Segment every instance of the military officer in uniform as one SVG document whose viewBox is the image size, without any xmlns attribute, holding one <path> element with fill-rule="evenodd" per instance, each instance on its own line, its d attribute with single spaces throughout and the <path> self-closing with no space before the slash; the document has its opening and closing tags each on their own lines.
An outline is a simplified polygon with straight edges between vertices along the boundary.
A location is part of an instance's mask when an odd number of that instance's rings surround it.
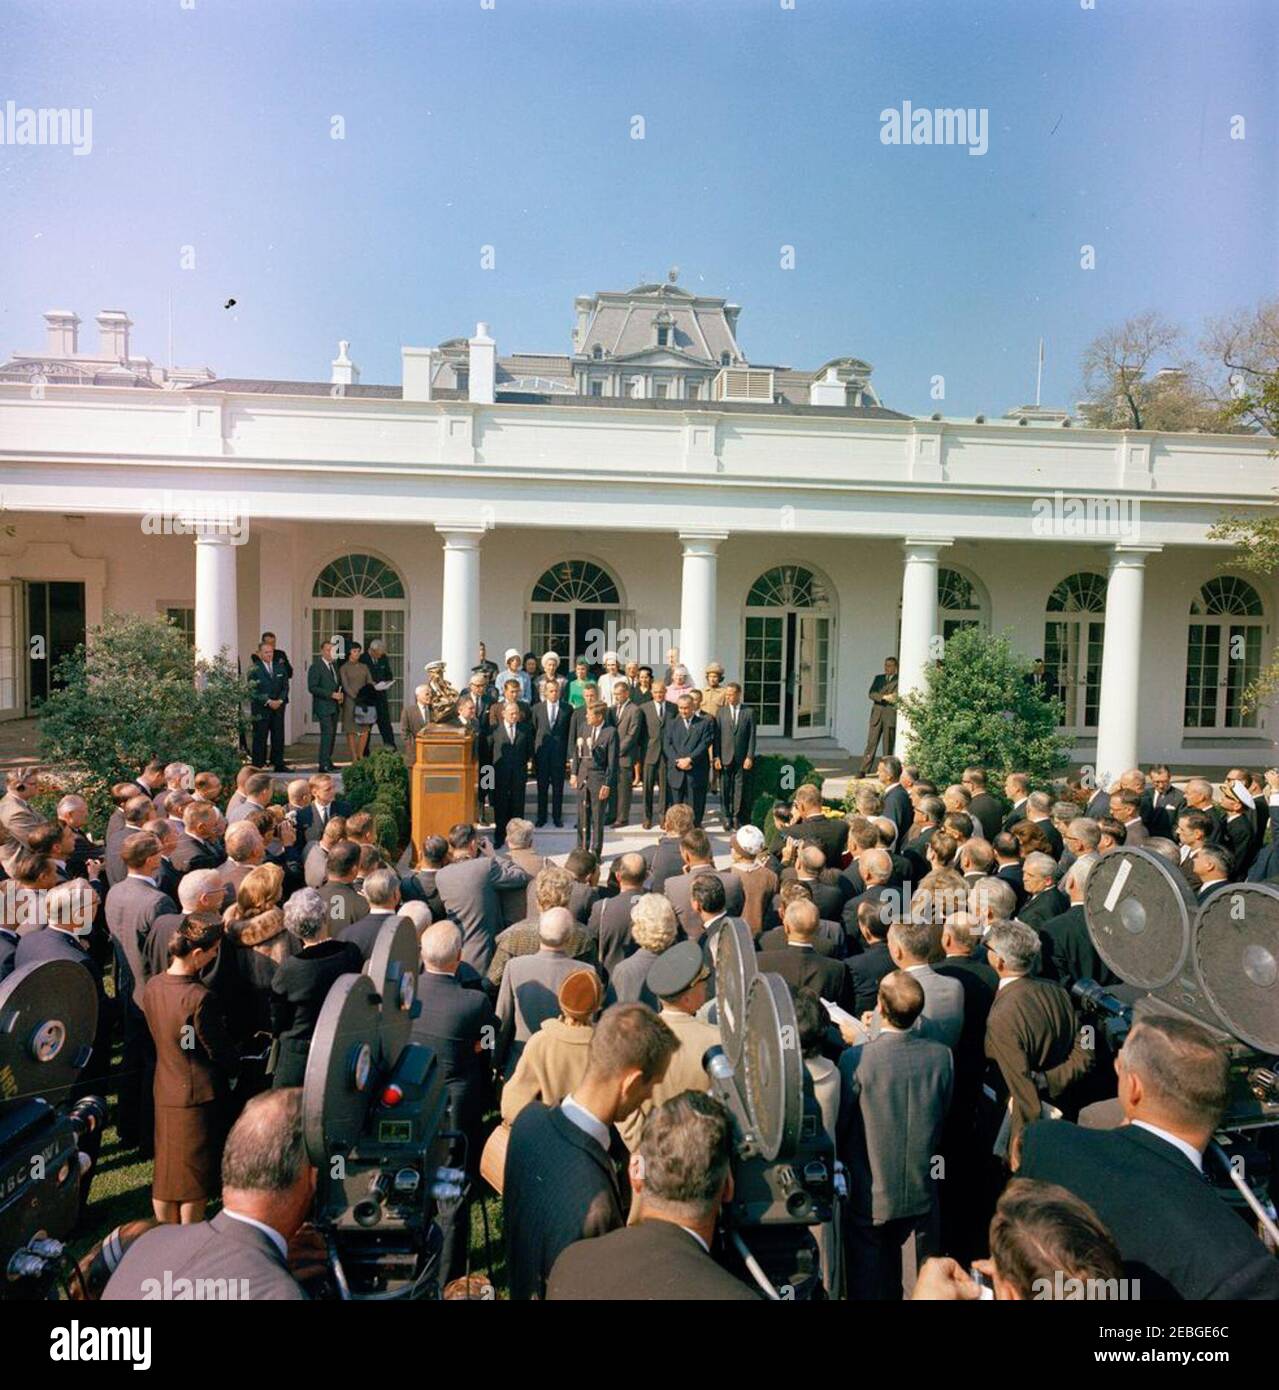
<svg viewBox="0 0 1279 1390">
<path fill-rule="evenodd" d="M 877 749 L 882 736 L 884 756 L 892 755 L 895 740 L 896 720 L 896 704 L 898 693 L 898 661 L 891 657 L 885 660 L 883 673 L 875 675 L 868 693 L 872 706 L 861 776 L 868 775 L 875 763 Z"/>
</svg>

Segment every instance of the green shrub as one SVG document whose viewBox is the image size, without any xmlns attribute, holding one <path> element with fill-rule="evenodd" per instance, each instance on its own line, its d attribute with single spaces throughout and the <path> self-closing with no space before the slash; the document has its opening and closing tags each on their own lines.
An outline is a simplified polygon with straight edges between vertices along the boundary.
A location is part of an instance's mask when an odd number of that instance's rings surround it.
<svg viewBox="0 0 1279 1390">
<path fill-rule="evenodd" d="M 381 747 L 378 751 L 344 769 L 342 775 L 343 795 L 355 811 L 366 810 L 375 816 L 379 843 L 387 853 L 398 854 L 408 840 L 410 827 L 409 772 L 398 752 Z M 384 821 L 391 829 L 384 833 Z"/>
<path fill-rule="evenodd" d="M 59 662 L 55 674 L 59 685 L 38 709 L 40 756 L 64 791 L 76 791 L 88 800 L 95 833 L 111 811 L 109 788 L 114 782 L 135 776 L 150 758 L 189 763 L 198 770 L 216 772 L 227 784 L 242 764 L 239 743 L 248 688 L 230 661 L 198 662 L 182 633 L 167 618 L 108 613 L 83 643 Z"/>
<path fill-rule="evenodd" d="M 1060 700 L 1044 701 L 1024 679 L 1031 664 L 1013 652 L 1007 635 L 992 636 L 975 627 L 960 630 L 946 641 L 944 661 L 928 665 L 924 687 L 902 698 L 900 706 L 910 723 L 905 760 L 919 765 L 924 777 L 942 787 L 959 781 L 965 767 L 975 764 L 987 767 L 996 783 L 1010 770 L 1026 771 L 1036 780 L 1047 780 L 1066 766 L 1069 740 L 1056 731 L 1063 714 Z"/>
</svg>

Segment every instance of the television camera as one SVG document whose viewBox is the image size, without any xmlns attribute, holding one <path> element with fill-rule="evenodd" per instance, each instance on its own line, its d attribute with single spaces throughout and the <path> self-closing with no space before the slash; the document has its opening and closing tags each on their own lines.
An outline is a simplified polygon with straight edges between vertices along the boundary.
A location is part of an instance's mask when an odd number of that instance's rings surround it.
<svg viewBox="0 0 1279 1390">
<path fill-rule="evenodd" d="M 1226 1111 L 1209 1154 L 1208 1170 L 1233 1200 L 1245 1202 L 1278 1246 L 1270 1187 L 1279 1157 L 1279 889 L 1264 883 L 1225 884 L 1199 903 L 1176 867 L 1141 847 L 1113 849 L 1102 856 L 1089 877 L 1085 900 L 1086 923 L 1097 952 L 1122 983 L 1106 988 L 1091 980 L 1076 981 L 1074 992 L 1086 1009 L 1098 1017 L 1113 1049 L 1118 1047 L 1133 1024 L 1146 1018 L 1174 1016 L 1191 1019 L 1206 1028 L 1224 1047 L 1230 1059 L 1231 1089 Z"/>
<path fill-rule="evenodd" d="M 730 917 L 720 932 L 716 968 L 716 1005 L 723 1046 L 709 1050 L 704 1059 L 713 1094 L 729 1110 L 734 1130 L 733 1196 L 722 1215 L 730 1250 L 770 1298 L 813 1299 L 839 1290 L 824 1290 L 819 1249 L 811 1228 L 827 1226 L 837 1243 L 841 1176 L 804 1065 L 793 1001 L 787 984 L 780 975 L 759 972 L 749 926 Z M 829 1269 L 840 1270 L 843 1260 L 831 1258 Z"/>
<path fill-rule="evenodd" d="M 462 1137 L 447 1128 L 448 1095 L 440 1064 L 432 1049 L 411 1039 L 412 1021 L 417 1015 L 418 940 L 411 924 L 390 917 L 378 936 L 363 974 L 338 977 L 320 1012 L 307 1061 L 302 1094 L 303 1131 L 309 1158 L 319 1172 L 313 1221 L 326 1246 L 333 1290 L 343 1301 L 438 1298 L 442 1237 L 435 1218 L 440 1203 L 463 1201 L 466 1183 L 464 1154 L 455 1166 L 451 1156 Z"/>
<path fill-rule="evenodd" d="M 98 1019 L 98 996 L 90 971 L 69 960 L 53 960 L 22 966 L 0 984 L 0 1273 L 0 1299 L 50 1299 L 74 1277 L 74 1265 L 64 1247 L 78 1221 L 107 1114 L 105 1100 L 76 1092 L 78 1079 L 90 1060 Z"/>
</svg>

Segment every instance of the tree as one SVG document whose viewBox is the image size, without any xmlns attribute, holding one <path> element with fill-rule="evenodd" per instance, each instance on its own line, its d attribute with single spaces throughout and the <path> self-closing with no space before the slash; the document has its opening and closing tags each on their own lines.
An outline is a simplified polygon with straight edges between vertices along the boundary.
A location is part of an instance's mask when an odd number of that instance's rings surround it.
<svg viewBox="0 0 1279 1390">
<path fill-rule="evenodd" d="M 150 758 L 185 762 L 228 779 L 240 767 L 239 736 L 247 686 L 229 661 L 198 662 L 181 631 L 165 618 L 109 613 L 81 645 L 59 663 L 54 676 L 58 685 L 38 710 L 41 759 L 56 769 L 64 785 L 85 795 L 97 816 L 110 807 L 109 789 L 113 782 L 134 776 Z"/>
<path fill-rule="evenodd" d="M 1081 363 L 1085 401 L 1080 407 L 1089 425 L 1102 428 L 1148 430 L 1193 431 L 1221 428 L 1220 412 L 1203 383 L 1201 370 L 1184 351 L 1182 330 L 1152 310 L 1103 331 L 1085 349 Z"/>
<path fill-rule="evenodd" d="M 993 636 L 974 626 L 958 631 L 946 641 L 944 661 L 928 666 L 924 688 L 902 697 L 898 706 L 910 722 L 906 760 L 917 764 L 927 779 L 942 787 L 959 781 L 965 767 L 976 764 L 1004 773 L 1014 770 L 1027 771 L 1036 779 L 1048 779 L 1066 766 L 1068 740 L 1057 732 L 1063 713 L 1059 700 L 1046 701 L 1025 681 L 1031 663 L 1013 652 L 1007 635 Z"/>
<path fill-rule="evenodd" d="M 1203 356 L 1212 366 L 1215 396 L 1224 421 L 1279 438 L 1279 298 L 1261 303 L 1255 310 L 1246 310 L 1214 320 L 1206 328 L 1202 346 Z"/>
</svg>

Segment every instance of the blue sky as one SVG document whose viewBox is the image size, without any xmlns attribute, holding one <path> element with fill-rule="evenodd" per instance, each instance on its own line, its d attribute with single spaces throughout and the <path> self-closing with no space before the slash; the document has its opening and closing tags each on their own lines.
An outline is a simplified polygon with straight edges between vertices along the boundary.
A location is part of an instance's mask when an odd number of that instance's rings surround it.
<svg viewBox="0 0 1279 1390">
<path fill-rule="evenodd" d="M 1257 302 L 1279 286 L 1279 5 L 1257 0 L 971 0 L 655 0 L 423 0 L 144 0 L 8 0 L 0 14 L 0 104 L 91 108 L 93 150 L 0 146 L 0 209 L 7 251 L 0 266 L 0 351 L 39 347 L 43 309 L 69 306 L 83 317 L 82 346 L 97 344 L 93 315 L 104 306 L 131 312 L 135 349 L 164 361 L 168 296 L 173 295 L 178 362 L 213 366 L 220 374 L 326 380 L 338 338 L 349 338 L 365 382 L 399 382 L 399 344 L 435 343 L 489 321 L 501 351 L 568 351 L 575 294 L 631 286 L 678 264 L 684 286 L 741 303 L 740 340 L 751 359 L 808 367 L 845 352 L 871 360 L 884 402 L 910 412 L 997 413 L 1033 397 L 1037 338 L 1046 337 L 1045 403 L 1076 400 L 1080 349 L 1099 328 L 1151 306 L 1195 329 L 1205 317 Z M 989 109 L 989 151 L 881 144 L 880 111 L 902 104 Z M 1096 247 L 1096 269 L 1080 269 L 1082 245 Z M 1246 118 L 1246 139 L 1229 139 L 1234 115 Z M 481 269 L 483 245 L 495 247 L 496 269 Z M 928 394 L 936 374 L 945 376 L 945 401 Z M 794 246 L 795 269 L 780 268 L 781 247 Z M 645 117 L 645 139 L 631 139 L 632 116 Z M 345 121 L 345 139 L 329 138 L 334 115 Z M 194 247 L 195 268 L 180 268 L 182 247 Z"/>
</svg>

